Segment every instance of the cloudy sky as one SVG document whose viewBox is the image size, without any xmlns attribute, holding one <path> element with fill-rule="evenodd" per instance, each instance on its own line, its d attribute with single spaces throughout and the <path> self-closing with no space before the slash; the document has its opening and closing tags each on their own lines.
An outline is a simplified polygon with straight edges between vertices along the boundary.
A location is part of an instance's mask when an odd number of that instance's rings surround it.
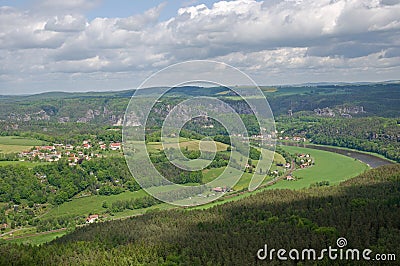
<svg viewBox="0 0 400 266">
<path fill-rule="evenodd" d="M 245 72 L 260 85 L 286 84 L 328 81 L 380 81 L 400 78 L 400 0 L 273 0 L 257 1 L 249 0 L 227 1 L 122 1 L 100 0 L 20 0 L 8 1 L 0 0 L 0 94 L 33 93 L 48 91 L 70 91 L 117 90 L 134 88 L 140 84 L 151 74 L 169 65 L 189 60 L 206 59 L 225 62 Z"/>
</svg>

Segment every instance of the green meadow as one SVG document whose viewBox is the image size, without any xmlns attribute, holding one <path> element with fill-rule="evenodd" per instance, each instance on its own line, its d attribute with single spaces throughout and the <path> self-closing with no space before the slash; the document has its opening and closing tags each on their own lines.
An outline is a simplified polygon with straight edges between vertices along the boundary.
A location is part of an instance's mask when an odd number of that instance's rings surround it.
<svg viewBox="0 0 400 266">
<path fill-rule="evenodd" d="M 269 188 L 273 189 L 278 188 L 299 189 L 308 187 L 316 182 L 329 181 L 329 185 L 335 185 L 343 181 L 356 176 L 370 168 L 365 164 L 352 158 L 342 155 L 330 152 L 319 150 L 299 147 L 283 146 L 284 149 L 292 154 L 297 153 L 308 153 L 315 159 L 315 165 L 304 169 L 297 169 L 293 174 L 296 180 L 290 181 L 282 180 Z"/>
<path fill-rule="evenodd" d="M 200 144 L 200 140 L 189 140 L 184 138 L 180 138 L 179 141 L 179 147 L 182 149 L 188 148 L 186 149 L 190 150 L 199 150 Z M 147 147 L 150 152 L 153 151 L 157 150 L 159 151 L 163 149 L 163 146 L 161 142 L 151 142 L 147 144 Z M 202 141 L 204 146 L 202 146 L 202 150 L 207 151 L 213 151 L 213 147 L 212 142 L 214 141 Z M 226 151 L 228 145 L 220 142 L 215 142 L 215 144 L 217 151 Z M 168 143 L 164 145 L 166 148 L 173 147 L 173 144 L 168 144 Z"/>
<path fill-rule="evenodd" d="M 59 231 L 53 232 L 47 233 L 49 232 L 44 233 L 36 234 L 19 238 L 15 238 L 13 239 L 7 240 L 7 243 L 25 244 L 38 245 L 49 242 L 53 240 L 66 234 L 68 232 L 65 230 L 61 231 Z"/>
<path fill-rule="evenodd" d="M 62 216 L 67 215 L 86 216 L 90 213 L 95 214 L 100 214 L 106 209 L 101 206 L 105 200 L 109 205 L 119 200 L 125 200 L 143 197 L 147 195 L 146 191 L 140 190 L 139 191 L 133 192 L 128 191 L 115 195 L 103 196 L 105 195 L 97 195 L 78 198 L 75 198 L 70 201 L 64 203 L 59 206 L 52 209 L 41 217 L 46 218 Z"/>
<path fill-rule="evenodd" d="M 49 164 L 49 162 L 41 162 L 23 161 L 0 161 L 0 166 L 12 165 L 16 165 L 16 164 L 28 167 L 28 168 L 32 168 L 38 165 Z"/>
<path fill-rule="evenodd" d="M 0 136 L 0 153 L 16 153 L 21 152 L 25 150 L 28 150 L 34 146 L 41 145 L 43 144 L 43 141 L 37 140 L 38 139 L 27 138 L 15 136 Z"/>
</svg>

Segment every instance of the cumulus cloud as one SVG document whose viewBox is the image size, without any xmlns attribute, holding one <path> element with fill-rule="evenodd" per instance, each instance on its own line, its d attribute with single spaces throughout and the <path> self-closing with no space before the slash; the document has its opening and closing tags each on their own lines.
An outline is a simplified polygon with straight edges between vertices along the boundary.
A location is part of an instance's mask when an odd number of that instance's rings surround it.
<svg viewBox="0 0 400 266">
<path fill-rule="evenodd" d="M 46 22 L 41 18 L 7 7 L 2 7 L 0 10 L 0 48 L 13 50 L 16 49 L 45 48 L 57 48 L 66 40 L 58 33 L 46 31 L 45 26 Z"/>
<path fill-rule="evenodd" d="M 261 83 L 291 83 L 310 74 L 325 79 L 336 79 L 338 72 L 355 73 L 355 77 L 360 78 L 364 70 L 366 80 L 371 77 L 370 73 L 379 70 L 383 77 L 396 76 L 400 69 L 400 0 L 276 0 L 264 1 L 244 0 L 215 2 L 212 6 L 187 4 L 168 20 L 160 21 L 160 13 L 167 4 L 162 4 L 137 15 L 121 18 L 117 17 L 88 19 L 83 12 L 98 5 L 100 1 L 92 0 L 55 1 L 41 0 L 35 8 L 24 10 L 0 6 L 0 84 L 9 84 L 10 76 L 24 80 L 17 74 L 23 72 L 45 79 L 54 74 L 59 78 L 64 74 L 66 79 L 81 73 L 105 73 L 108 79 L 121 73 L 138 73 L 155 71 L 172 63 L 193 59 L 211 59 L 224 61 L 260 77 Z M 274 79 L 263 78 L 263 72 L 265 77 L 274 75 Z"/>
<path fill-rule="evenodd" d="M 143 28 L 155 25 L 158 21 L 160 14 L 161 10 L 165 7 L 166 3 L 163 3 L 155 7 L 148 10 L 142 14 L 120 19 L 116 23 L 119 28 L 124 29 L 130 31 L 141 31 L 144 29 Z"/>
<path fill-rule="evenodd" d="M 85 28 L 87 23 L 85 18 L 82 16 L 63 15 L 65 16 L 56 16 L 48 20 L 45 25 L 44 29 L 48 31 L 63 32 L 76 32 L 83 31 Z"/>
</svg>

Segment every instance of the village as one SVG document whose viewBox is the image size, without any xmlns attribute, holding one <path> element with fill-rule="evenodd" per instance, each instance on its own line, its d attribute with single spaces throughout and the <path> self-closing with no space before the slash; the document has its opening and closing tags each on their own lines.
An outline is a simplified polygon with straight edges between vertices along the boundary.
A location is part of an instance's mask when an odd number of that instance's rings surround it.
<svg viewBox="0 0 400 266">
<path fill-rule="evenodd" d="M 72 166 L 79 164 L 84 160 L 90 160 L 93 158 L 98 158 L 103 156 L 102 151 L 121 151 L 123 145 L 119 142 L 112 142 L 107 145 L 104 141 L 100 141 L 96 143 L 92 143 L 91 140 L 84 140 L 81 145 L 74 146 L 70 144 L 52 143 L 54 145 L 33 147 L 31 150 L 19 153 L 20 160 L 23 161 L 28 160 L 33 161 L 56 162 L 63 158 L 67 158 L 69 165 Z"/>
<path fill-rule="evenodd" d="M 302 154 L 296 154 L 296 159 L 295 157 L 294 161 L 295 164 L 298 168 L 303 169 L 310 167 L 314 164 L 314 160 L 311 156 L 310 154 L 304 154 L 300 153 Z M 295 181 L 296 179 L 293 175 L 291 171 L 284 179 L 288 181 Z M 288 163 L 284 166 L 287 167 Z"/>
</svg>

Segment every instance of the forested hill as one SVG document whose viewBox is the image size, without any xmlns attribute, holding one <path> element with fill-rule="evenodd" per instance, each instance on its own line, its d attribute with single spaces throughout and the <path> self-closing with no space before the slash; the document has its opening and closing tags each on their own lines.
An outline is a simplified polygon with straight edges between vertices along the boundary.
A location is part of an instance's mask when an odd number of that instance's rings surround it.
<svg viewBox="0 0 400 266">
<path fill-rule="evenodd" d="M 356 117 L 363 116 L 399 117 L 398 102 L 400 98 L 400 83 L 379 83 L 375 84 L 353 85 L 349 84 L 341 85 L 321 85 L 298 87 L 261 87 L 269 102 L 275 116 L 286 114 L 290 108 L 294 112 L 306 111 L 314 112 L 319 109 L 326 110 L 318 113 L 323 115 L 328 107 L 330 111 L 326 114 L 335 113 L 340 116 L 344 114 Z M 69 122 L 90 123 L 99 123 L 109 125 L 120 125 L 127 105 L 134 92 L 133 90 L 114 92 L 98 92 L 76 93 L 53 92 L 27 96 L 0 96 L 0 121 L 8 121 L 12 126 L 38 122 L 56 122 L 65 123 Z M 171 97 L 208 96 L 222 98 L 230 101 L 234 108 L 236 102 L 240 105 L 237 97 L 226 88 L 220 87 L 207 88 L 199 87 L 178 87 L 167 94 Z M 150 94 L 152 89 L 147 89 Z"/>
<path fill-rule="evenodd" d="M 348 243 L 346 248 L 372 249 L 371 257 L 377 253 L 392 253 L 399 259 L 400 249 L 400 164 L 395 164 L 374 169 L 334 187 L 324 187 L 312 188 L 300 191 L 282 190 L 267 190 L 237 201 L 203 210 L 189 210 L 181 209 L 148 213 L 142 216 L 119 221 L 95 224 L 80 228 L 71 234 L 39 247 L 8 245 L 0 245 L 0 265 L 7 265 L 127 265 L 148 264 L 155 265 L 255 265 L 260 264 L 256 257 L 256 252 L 266 244 L 271 248 L 301 249 L 310 248 L 321 250 L 329 246 L 336 247 L 337 237 L 345 237 Z M 319 265 L 342 265 L 344 261 L 330 261 L 325 258 Z M 370 265 L 369 261 L 358 261 L 356 265 Z M 281 265 L 281 261 L 273 261 L 270 265 Z M 316 262 L 305 261 L 302 265 L 311 265 Z"/>
</svg>

